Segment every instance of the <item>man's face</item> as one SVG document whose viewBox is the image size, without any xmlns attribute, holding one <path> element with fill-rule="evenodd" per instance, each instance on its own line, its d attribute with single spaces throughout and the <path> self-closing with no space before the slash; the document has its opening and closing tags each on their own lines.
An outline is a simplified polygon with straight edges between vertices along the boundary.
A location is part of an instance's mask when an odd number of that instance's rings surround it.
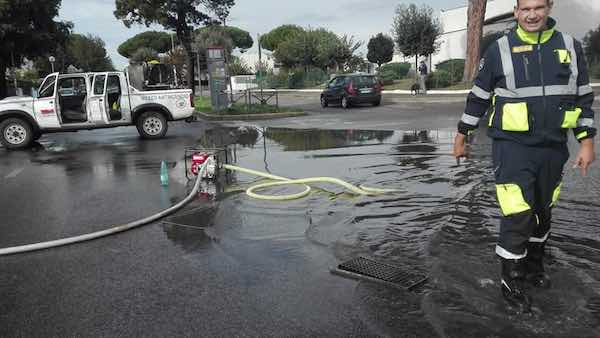
<svg viewBox="0 0 600 338">
<path fill-rule="evenodd" d="M 551 8 L 548 4 L 549 0 L 520 0 L 514 11 L 514 15 L 522 29 L 528 32 L 538 32 L 544 30 L 551 10 Z"/>
</svg>

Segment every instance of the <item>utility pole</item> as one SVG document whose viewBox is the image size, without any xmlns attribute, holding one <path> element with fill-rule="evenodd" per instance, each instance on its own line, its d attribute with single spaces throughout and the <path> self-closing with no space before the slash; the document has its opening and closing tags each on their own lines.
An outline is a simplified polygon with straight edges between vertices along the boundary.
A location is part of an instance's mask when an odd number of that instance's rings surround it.
<svg viewBox="0 0 600 338">
<path fill-rule="evenodd" d="M 471 83 L 477 74 L 481 56 L 480 53 L 480 45 L 483 32 L 483 28 L 486 10 L 487 0 L 469 0 L 467 30 L 467 50 L 466 61 L 463 78 L 463 81 Z"/>
</svg>

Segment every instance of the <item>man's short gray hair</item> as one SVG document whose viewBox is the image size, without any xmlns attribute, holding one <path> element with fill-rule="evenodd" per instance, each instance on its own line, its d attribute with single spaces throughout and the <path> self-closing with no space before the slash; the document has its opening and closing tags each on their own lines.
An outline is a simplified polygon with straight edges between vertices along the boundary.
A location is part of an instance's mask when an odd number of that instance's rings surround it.
<svg viewBox="0 0 600 338">
<path fill-rule="evenodd" d="M 553 7 L 554 1 L 555 0 L 546 0 L 546 2 L 549 7 Z M 516 1 L 516 5 L 518 8 L 519 4 L 519 0 Z"/>
</svg>

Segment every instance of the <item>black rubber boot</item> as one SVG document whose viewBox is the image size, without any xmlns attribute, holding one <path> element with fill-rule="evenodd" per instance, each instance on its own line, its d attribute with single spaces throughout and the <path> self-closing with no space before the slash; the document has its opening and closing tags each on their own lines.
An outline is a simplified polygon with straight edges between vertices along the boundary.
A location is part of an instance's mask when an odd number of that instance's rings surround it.
<svg viewBox="0 0 600 338">
<path fill-rule="evenodd" d="M 545 251 L 545 243 L 531 243 L 531 241 L 528 245 L 528 254 L 525 259 L 527 272 L 526 276 L 526 280 L 534 286 L 541 288 L 549 288 L 551 285 L 550 277 L 545 272 L 543 265 L 543 259 Z"/>
<path fill-rule="evenodd" d="M 501 289 L 504 298 L 511 307 L 515 308 L 518 313 L 529 313 L 531 310 L 531 297 L 526 294 L 525 287 L 525 279 L 526 275 L 524 259 L 518 260 L 514 260 L 502 259 L 502 272 Z"/>
</svg>

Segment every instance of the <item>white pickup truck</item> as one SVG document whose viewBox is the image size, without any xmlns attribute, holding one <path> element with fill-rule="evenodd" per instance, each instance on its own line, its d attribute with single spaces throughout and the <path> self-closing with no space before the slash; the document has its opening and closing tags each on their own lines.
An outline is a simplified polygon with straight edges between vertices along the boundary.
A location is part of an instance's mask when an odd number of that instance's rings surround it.
<svg viewBox="0 0 600 338">
<path fill-rule="evenodd" d="M 42 81 L 37 97 L 11 97 L 0 100 L 0 142 L 8 149 L 18 149 L 27 147 L 45 133 L 96 129 L 135 125 L 141 137 L 151 139 L 164 137 L 168 128 L 166 121 L 191 120 L 194 110 L 192 91 L 187 89 L 175 89 L 140 91 L 130 85 L 128 75 L 123 72 L 104 72 L 100 73 L 68 74 L 52 73 Z"/>
</svg>

